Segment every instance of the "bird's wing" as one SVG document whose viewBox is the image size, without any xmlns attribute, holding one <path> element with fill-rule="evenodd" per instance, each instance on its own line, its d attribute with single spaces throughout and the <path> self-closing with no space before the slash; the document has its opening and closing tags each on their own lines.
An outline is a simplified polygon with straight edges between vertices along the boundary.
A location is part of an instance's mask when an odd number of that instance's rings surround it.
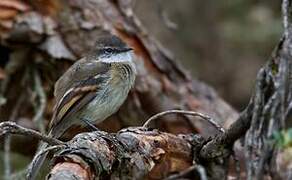
<svg viewBox="0 0 292 180">
<path fill-rule="evenodd" d="M 109 77 L 101 76 L 93 78 L 91 77 L 81 83 L 79 83 L 67 91 L 61 99 L 56 105 L 55 107 L 53 116 L 50 127 L 56 126 L 60 121 L 72 114 L 73 114 L 78 111 L 92 100 L 100 91 L 104 85 L 109 79 Z"/>
<path fill-rule="evenodd" d="M 64 119 L 69 116 L 77 112 L 94 98 L 96 97 L 96 96 L 102 88 L 108 81 L 110 77 L 101 75 L 97 75 L 97 76 L 87 78 L 86 80 L 81 81 L 78 83 L 74 85 L 68 90 L 65 92 L 63 96 L 56 105 L 54 111 L 53 117 L 51 121 L 50 128 L 54 127 Z"/>
<path fill-rule="evenodd" d="M 92 77 L 99 74 L 101 75 L 107 73 L 110 69 L 110 65 L 108 64 L 102 63 L 96 60 L 88 60 L 88 56 L 79 60 L 70 67 L 58 80 L 55 84 L 55 89 L 54 91 L 55 99 L 57 103 L 61 100 L 68 91 L 69 90 L 76 84 L 87 79 L 88 77 Z"/>
</svg>

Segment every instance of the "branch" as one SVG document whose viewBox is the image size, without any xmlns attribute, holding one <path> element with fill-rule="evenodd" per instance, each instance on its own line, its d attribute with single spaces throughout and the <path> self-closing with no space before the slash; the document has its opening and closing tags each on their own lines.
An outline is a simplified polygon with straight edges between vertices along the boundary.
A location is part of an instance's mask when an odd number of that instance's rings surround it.
<svg viewBox="0 0 292 180">
<path fill-rule="evenodd" d="M 154 120 L 166 115 L 171 114 L 182 114 L 194 116 L 197 116 L 205 120 L 213 126 L 219 131 L 222 133 L 226 131 L 215 121 L 210 117 L 201 113 L 196 112 L 192 111 L 178 110 L 167 110 L 169 111 L 164 111 L 152 116 L 144 123 L 143 127 L 145 128 L 149 127 L 150 123 Z"/>
<path fill-rule="evenodd" d="M 221 157 L 226 153 L 232 152 L 231 151 L 231 150 L 235 141 L 244 136 L 247 130 L 249 129 L 251 121 L 251 114 L 253 107 L 253 103 L 250 103 L 247 107 L 240 115 L 238 120 L 234 122 L 226 132 L 217 136 L 209 141 L 206 145 L 204 145 L 200 152 L 200 158 L 203 159 L 213 159 L 217 157 Z"/>
<path fill-rule="evenodd" d="M 110 134 L 105 132 L 97 131 L 89 133 L 81 133 L 67 143 L 66 147 L 59 152 L 55 158 L 54 166 L 48 175 L 48 179 L 61 179 L 65 177 L 74 179 L 74 177 L 86 179 L 102 178 L 106 177 L 109 179 L 142 179 L 147 178 L 162 179 L 173 173 L 182 171 L 192 166 L 193 148 L 198 140 L 192 135 L 175 135 L 154 130 L 149 131 L 148 129 L 136 127 L 124 129 L 115 134 Z"/>
<path fill-rule="evenodd" d="M 38 139 L 46 142 L 51 145 L 59 145 L 63 144 L 63 142 L 56 139 L 42 134 L 34 130 L 28 129 L 16 124 L 16 123 L 10 121 L 0 122 L 0 137 L 7 134 L 16 134 L 30 136 L 34 137 Z"/>
<path fill-rule="evenodd" d="M 45 133 L 45 126 L 43 120 L 43 114 L 44 114 L 47 102 L 47 99 L 46 94 L 42 85 L 41 79 L 39 74 L 35 68 L 33 72 L 34 79 L 35 91 L 39 97 L 39 104 L 35 104 L 35 106 L 36 112 L 34 117 L 33 118 L 33 122 L 35 122 L 37 126 L 40 131 L 40 132 Z"/>
<path fill-rule="evenodd" d="M 192 178 L 193 179 L 198 176 L 199 178 L 199 179 L 203 180 L 207 180 L 208 179 L 206 173 L 205 168 L 199 165 L 194 165 L 189 168 L 183 171 L 176 174 L 170 176 L 164 179 L 165 180 L 171 180 L 186 179 L 186 177 Z M 196 172 L 197 173 L 196 176 L 192 173 Z"/>
<path fill-rule="evenodd" d="M 8 180 L 11 174 L 11 157 L 10 159 L 11 149 L 10 145 L 11 143 L 11 139 L 10 135 L 5 135 L 4 140 L 4 179 L 7 180 Z"/>
</svg>

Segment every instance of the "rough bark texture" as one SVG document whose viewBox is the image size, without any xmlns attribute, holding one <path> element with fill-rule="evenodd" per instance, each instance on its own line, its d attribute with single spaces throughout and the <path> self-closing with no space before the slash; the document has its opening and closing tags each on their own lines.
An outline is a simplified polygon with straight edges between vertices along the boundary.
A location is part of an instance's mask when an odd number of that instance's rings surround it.
<svg viewBox="0 0 292 180">
<path fill-rule="evenodd" d="M 162 179 L 168 176 L 169 174 L 179 172 L 191 166 L 193 153 L 192 144 L 197 139 L 203 139 L 198 137 L 190 135 L 180 135 L 176 136 L 172 134 L 159 132 L 158 130 L 149 130 L 142 128 L 132 128 L 128 129 L 124 129 L 115 134 L 110 134 L 103 132 L 96 132 L 80 134 L 70 141 L 67 147 L 58 153 L 58 154 L 55 158 L 55 164 L 48 176 L 48 179 L 62 179 L 62 177 L 72 177 L 77 176 L 87 179 L 101 178 L 120 179 Z"/>
<path fill-rule="evenodd" d="M 111 131 L 116 131 L 122 127 L 140 125 L 152 114 L 168 109 L 190 109 L 204 112 L 215 118 L 223 125 L 228 126 L 233 120 L 237 118 L 237 114 L 217 96 L 211 88 L 200 82 L 191 79 L 175 62 L 170 52 L 161 47 L 158 42 L 150 36 L 142 26 L 131 9 L 131 0 L 118 0 L 114 1 L 94 0 L 83 1 L 79 0 L 61 1 L 33 1 L 29 4 L 16 3 L 9 9 L 17 9 L 7 14 L 0 13 L 0 17 L 9 19 L 1 22 L 1 43 L 10 50 L 10 55 L 6 62 L 4 71 L 0 71 L 2 75 L 0 103 L 4 104 L 1 108 L 0 118 L 4 120 L 10 120 L 29 125 L 27 118 L 31 118 L 38 129 L 43 132 L 44 128 L 43 120 L 50 118 L 53 103 L 52 96 L 52 85 L 57 78 L 71 63 L 64 60 L 74 60 L 80 57 L 93 46 L 96 37 L 103 31 L 118 35 L 135 49 L 138 71 L 138 76 L 135 86 L 126 102 L 119 112 L 106 121 L 101 127 Z M 292 58 L 291 1 L 283 0 L 282 6 L 284 30 L 283 37 L 270 61 L 259 71 L 254 94 L 245 110 L 226 132 L 217 134 L 215 138 L 204 138 L 191 135 L 172 135 L 178 133 L 198 132 L 207 137 L 216 133 L 209 125 L 184 116 L 175 118 L 165 118 L 161 121 L 156 121 L 156 127 L 174 134 L 163 133 L 159 131 L 140 128 L 131 128 L 112 134 L 102 132 L 88 133 L 78 135 L 57 155 L 55 165 L 47 178 L 56 179 L 61 176 L 91 178 L 99 177 L 103 178 L 114 177 L 137 178 L 146 177 L 150 179 L 166 177 L 171 173 L 179 171 L 185 172 L 183 178 L 195 169 L 199 172 L 198 176 L 204 180 L 205 174 L 211 179 L 222 179 L 228 176 L 228 162 L 235 140 L 245 136 L 245 152 L 247 175 L 248 179 L 259 179 L 264 177 L 289 178 L 289 167 L 284 173 L 275 160 L 280 149 L 275 144 L 272 134 L 283 129 L 288 125 L 292 107 Z M 204 167 L 205 172 L 199 171 L 200 167 Z"/>
<path fill-rule="evenodd" d="M 292 170 L 288 168 L 286 173 L 283 174 L 275 160 L 279 151 L 279 147 L 275 146 L 276 141 L 272 141 L 274 134 L 288 127 L 291 122 L 292 102 L 292 45 L 292 25 L 291 14 L 292 2 L 289 0 L 283 0 L 282 4 L 283 22 L 284 29 L 283 38 L 275 50 L 270 61 L 262 68 L 258 74 L 256 87 L 254 95 L 252 99 L 253 109 L 250 114 L 251 126 L 245 137 L 245 154 L 247 161 L 247 175 L 249 179 L 259 179 L 268 174 L 273 178 L 279 178 L 288 179 L 292 178 L 291 174 L 287 172 Z"/>
<path fill-rule="evenodd" d="M 15 1 L 0 3 L 1 7 L 5 9 L 5 3 L 10 5 L 8 9 L 16 12 L 1 22 L 1 41 L 2 47 L 9 51 L 8 58 L 4 61 L 3 80 L 1 84 L 1 99 L 3 104 L 0 108 L 0 115 L 1 121 L 10 119 L 26 126 L 37 128 L 44 133 L 44 126 L 51 117 L 54 102 L 52 95 L 54 82 L 68 67 L 74 61 L 90 50 L 99 34 L 106 32 L 118 35 L 135 49 L 138 76 L 135 85 L 126 102 L 122 107 L 119 112 L 100 125 L 101 129 L 114 132 L 126 126 L 141 125 L 151 115 L 164 110 L 175 109 L 186 109 L 199 111 L 210 115 L 222 125 L 226 127 L 237 118 L 237 113 L 232 109 L 215 93 L 213 89 L 201 82 L 190 78 L 187 72 L 180 67 L 172 54 L 165 49 L 154 39 L 147 32 L 136 17 L 131 8 L 132 1 L 105 1 L 96 0 L 84 1 L 78 0 L 62 1 L 47 0 L 49 1 L 33 1 L 26 3 Z M 174 133 L 191 132 L 199 132 L 207 136 L 211 135 L 210 132 L 216 133 L 212 127 L 196 119 L 185 116 L 167 116 L 161 121 L 156 121 L 155 126 L 163 130 Z M 13 111 L 17 118 L 10 117 Z M 30 123 L 29 119 L 33 119 L 34 123 Z"/>
</svg>

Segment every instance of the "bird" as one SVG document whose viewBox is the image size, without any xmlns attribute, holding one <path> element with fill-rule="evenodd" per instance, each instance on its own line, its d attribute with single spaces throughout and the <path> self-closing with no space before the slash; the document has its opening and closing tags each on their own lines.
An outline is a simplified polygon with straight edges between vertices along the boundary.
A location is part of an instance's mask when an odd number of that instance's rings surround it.
<svg viewBox="0 0 292 180">
<path fill-rule="evenodd" d="M 55 83 L 54 94 L 56 102 L 49 128 L 48 136 L 59 139 L 68 129 L 74 125 L 86 125 L 91 127 L 95 124 L 100 123 L 108 117 L 116 112 L 126 99 L 130 90 L 134 84 L 136 73 L 136 69 L 134 61 L 134 56 L 133 49 L 131 48 L 117 36 L 113 35 L 103 35 L 98 38 L 93 49 L 82 58 L 74 63 Z M 45 153 L 39 156 L 35 155 L 31 164 L 29 165 L 28 170 L 27 179 L 34 180 L 48 153 Z M 38 152 L 48 147 L 48 143 L 42 142 L 38 148 Z"/>
</svg>

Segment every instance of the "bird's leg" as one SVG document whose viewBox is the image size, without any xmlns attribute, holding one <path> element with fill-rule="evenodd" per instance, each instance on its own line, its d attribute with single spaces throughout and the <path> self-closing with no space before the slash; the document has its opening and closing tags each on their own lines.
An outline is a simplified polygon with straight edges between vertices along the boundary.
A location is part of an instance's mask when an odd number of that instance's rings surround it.
<svg viewBox="0 0 292 180">
<path fill-rule="evenodd" d="M 92 131 L 100 131 L 98 128 L 87 119 L 85 118 L 81 118 L 82 121 L 86 124 L 88 129 Z"/>
</svg>

